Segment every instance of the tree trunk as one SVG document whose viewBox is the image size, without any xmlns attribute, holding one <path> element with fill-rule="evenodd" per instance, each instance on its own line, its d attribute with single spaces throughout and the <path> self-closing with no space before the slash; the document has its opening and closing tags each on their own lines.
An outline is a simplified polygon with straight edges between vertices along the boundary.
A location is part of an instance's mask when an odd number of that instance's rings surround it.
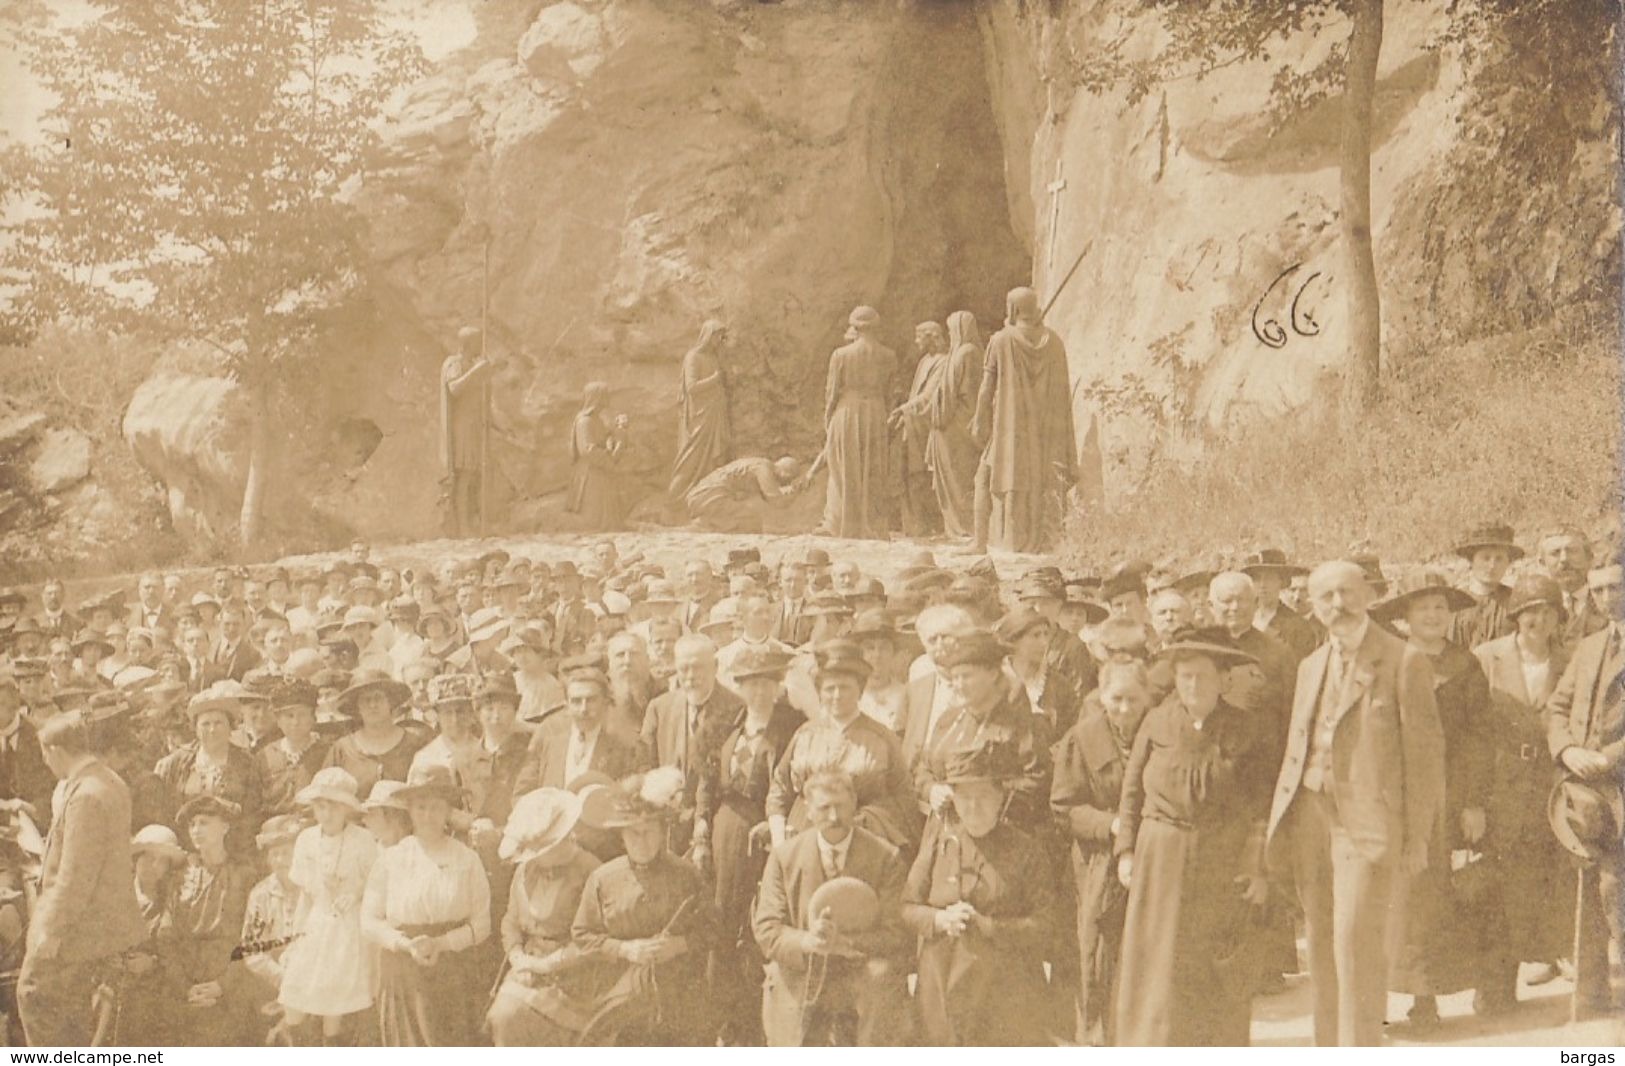
<svg viewBox="0 0 1625 1066">
<path fill-rule="evenodd" d="M 246 551 L 256 546 L 262 535 L 264 505 L 269 480 L 270 446 L 270 418 L 268 388 L 264 383 L 255 383 L 248 386 L 250 430 L 249 464 L 240 519 L 240 547 Z"/>
<path fill-rule="evenodd" d="M 1381 311 L 1374 257 L 1371 215 L 1371 136 L 1373 101 L 1383 30 L 1383 0 L 1351 0 L 1351 28 L 1346 65 L 1340 160 L 1341 232 L 1345 256 L 1347 311 L 1349 322 L 1349 348 L 1344 391 L 1345 408 L 1355 414 L 1373 405 L 1380 392 L 1381 342 Z"/>
</svg>

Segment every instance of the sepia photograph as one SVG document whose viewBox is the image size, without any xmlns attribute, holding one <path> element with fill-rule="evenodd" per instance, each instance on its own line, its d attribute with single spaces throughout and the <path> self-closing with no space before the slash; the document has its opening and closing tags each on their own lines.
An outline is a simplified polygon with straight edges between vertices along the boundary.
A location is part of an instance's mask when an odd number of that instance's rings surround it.
<svg viewBox="0 0 1625 1066">
<path fill-rule="evenodd" d="M 0 1043 L 9 1062 L 203 1063 L 199 1049 L 576 1048 L 878 1047 L 1510 1049 L 1595 1066 L 1625 1042 L 1625 535 L 1621 0 L 0 0 Z"/>
</svg>

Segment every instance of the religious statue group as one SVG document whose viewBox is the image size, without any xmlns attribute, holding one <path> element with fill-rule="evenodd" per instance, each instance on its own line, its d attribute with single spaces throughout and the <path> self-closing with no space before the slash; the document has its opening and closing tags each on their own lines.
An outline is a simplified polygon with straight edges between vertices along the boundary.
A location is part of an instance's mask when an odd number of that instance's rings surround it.
<svg viewBox="0 0 1625 1066">
<path fill-rule="evenodd" d="M 1059 336 L 1045 325 L 1036 292 L 1023 286 L 1007 294 L 1005 324 L 985 342 L 974 314 L 964 310 L 915 326 L 913 367 L 880 340 L 881 316 L 863 305 L 849 314 L 844 345 L 830 356 L 823 406 L 824 448 L 807 467 L 792 457 L 734 456 L 728 388 L 720 355 L 729 335 L 723 322 L 708 320 L 680 367 L 677 446 L 666 491 L 673 517 L 693 527 L 726 532 L 760 532 L 786 500 L 808 490 L 819 474 L 827 475 L 820 535 L 884 540 L 890 533 L 969 540 L 976 550 L 1040 551 L 1054 544 L 1078 471 L 1066 351 Z M 610 386 L 596 381 L 588 384 L 567 440 L 571 474 L 563 509 L 584 530 L 624 529 L 643 493 L 628 467 L 628 416 L 609 413 Z M 489 364 L 481 354 L 479 330 L 465 330 L 442 372 L 443 459 L 451 535 L 478 533 L 483 513 L 484 414 L 490 403 Z"/>
</svg>

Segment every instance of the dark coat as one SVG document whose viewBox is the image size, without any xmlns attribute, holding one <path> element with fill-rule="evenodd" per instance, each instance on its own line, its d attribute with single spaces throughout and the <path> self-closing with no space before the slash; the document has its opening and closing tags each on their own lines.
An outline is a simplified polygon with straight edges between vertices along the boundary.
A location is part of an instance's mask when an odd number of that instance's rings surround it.
<svg viewBox="0 0 1625 1066">
<path fill-rule="evenodd" d="M 0 749 L 0 799 L 18 799 L 29 803 L 34 808 L 34 820 L 43 831 L 52 818 L 51 796 L 57 781 L 45 762 L 34 723 L 19 713 L 15 743 Z"/>
</svg>

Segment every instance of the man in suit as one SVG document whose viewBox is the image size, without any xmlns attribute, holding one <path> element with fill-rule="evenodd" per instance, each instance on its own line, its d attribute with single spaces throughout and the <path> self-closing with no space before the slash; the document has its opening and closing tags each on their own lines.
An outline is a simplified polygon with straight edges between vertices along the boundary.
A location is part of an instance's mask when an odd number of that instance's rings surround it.
<svg viewBox="0 0 1625 1066">
<path fill-rule="evenodd" d="M 642 767 L 673 766 L 684 772 L 683 814 L 673 825 L 672 849 L 679 854 L 686 853 L 693 832 L 704 828 L 693 823 L 695 794 L 703 775 L 715 776 L 721 743 L 743 714 L 743 701 L 719 683 L 716 645 L 702 634 L 689 634 L 678 640 L 674 654 L 675 665 L 674 688 L 649 702 L 639 742 L 639 762 Z"/>
<path fill-rule="evenodd" d="M 1240 571 L 1252 579 L 1257 593 L 1253 622 L 1255 628 L 1270 635 L 1287 647 L 1294 656 L 1294 664 L 1306 657 L 1318 646 L 1323 636 L 1315 623 L 1294 612 L 1283 598 L 1292 580 L 1308 575 L 1308 569 L 1288 562 L 1284 550 L 1267 548 L 1250 555 Z"/>
<path fill-rule="evenodd" d="M 1563 770 L 1602 793 L 1610 808 L 1619 810 L 1620 768 L 1625 752 L 1625 629 L 1620 620 L 1625 601 L 1622 591 L 1622 567 L 1616 564 L 1589 571 L 1586 585 L 1599 616 L 1609 619 L 1603 628 L 1580 640 L 1547 704 L 1547 741 L 1550 754 Z M 1588 887 L 1595 886 L 1596 894 L 1586 901 L 1600 900 L 1603 922 L 1588 922 L 1590 935 L 1584 937 L 1581 958 L 1576 959 L 1578 993 L 1589 1008 L 1600 1011 L 1611 1011 L 1606 940 L 1610 936 L 1623 947 L 1621 875 L 1625 862 L 1616 837 L 1615 846 L 1586 875 Z M 1584 909 L 1594 916 L 1598 908 L 1593 904 Z"/>
<path fill-rule="evenodd" d="M 1290 728 L 1266 835 L 1273 864 L 1291 873 L 1305 918 L 1317 1045 L 1374 1046 L 1380 1041 L 1385 1013 L 1390 913 L 1399 886 L 1426 865 L 1429 835 L 1443 805 L 1443 738 L 1434 697 L 1432 668 L 1425 654 L 1373 623 L 1367 613 L 1374 594 L 1359 564 L 1340 560 L 1322 564 L 1309 575 L 1313 610 L 1331 638 L 1299 665 Z"/>
<path fill-rule="evenodd" d="M 580 668 L 570 671 L 565 684 L 565 713 L 549 716 L 533 735 L 525 764 L 519 774 L 514 791 L 515 799 L 541 786 L 566 789 L 588 772 L 596 772 L 618 781 L 637 769 L 637 748 L 606 724 L 610 708 L 610 681 L 597 668 Z"/>
<path fill-rule="evenodd" d="M 1588 573 L 1592 562 L 1592 552 L 1588 539 L 1575 527 L 1563 526 L 1547 532 L 1538 543 L 1537 558 L 1542 570 L 1563 589 L 1567 620 L 1561 632 L 1561 639 L 1571 650 L 1585 637 L 1607 626 L 1610 619 L 1593 604 L 1587 590 Z"/>
<path fill-rule="evenodd" d="M 717 588 L 715 575 L 710 564 L 704 560 L 693 560 L 688 563 L 685 570 L 687 596 L 682 605 L 679 616 L 687 632 L 696 634 L 709 618 L 712 609 L 722 597 L 722 591 Z"/>
<path fill-rule="evenodd" d="M 48 637 L 74 638 L 81 629 L 81 621 L 77 616 L 66 610 L 64 584 L 58 579 L 53 577 L 46 580 L 41 590 L 42 607 L 39 618 L 42 628 Z"/>
<path fill-rule="evenodd" d="M 0 800 L 28 803 L 34 821 L 43 828 L 51 817 L 51 797 L 57 780 L 45 761 L 34 724 L 24 713 L 23 697 L 15 675 L 15 667 L 0 665 Z"/>
<path fill-rule="evenodd" d="M 174 616 L 173 609 L 165 602 L 162 579 L 155 573 L 143 574 L 138 583 L 138 601 L 129 608 L 125 625 L 131 629 L 143 628 L 152 631 L 162 628 L 173 630 Z"/>
<path fill-rule="evenodd" d="M 775 606 L 770 634 L 773 639 L 797 646 L 804 644 L 811 638 L 814 618 L 804 613 L 808 603 L 808 569 L 804 562 L 788 559 L 780 564 L 779 577 L 780 596 Z"/>
<path fill-rule="evenodd" d="M 130 842 L 131 799 L 125 783 L 90 753 L 85 727 L 75 713 L 48 722 L 41 730 L 41 747 L 48 766 L 62 781 L 56 797 L 57 812 L 47 839 L 38 898 L 27 931 L 26 950 L 17 988 L 19 1010 L 29 1045 L 43 1047 L 88 1046 L 93 1034 L 92 1002 L 100 964 L 140 943 L 147 935 L 134 892 Z"/>
<path fill-rule="evenodd" d="M 947 668 L 941 664 L 955 636 L 973 631 L 976 625 L 970 614 L 958 605 L 941 604 L 923 609 L 916 620 L 916 632 L 926 651 L 911 665 L 907 686 L 905 719 L 902 730 L 902 748 L 905 768 L 911 771 L 937 724 L 947 716 L 952 704 L 952 693 L 947 680 Z"/>
<path fill-rule="evenodd" d="M 220 615 L 220 638 L 211 652 L 210 663 L 219 677 L 241 682 L 243 676 L 260 664 L 261 656 L 247 635 L 248 624 L 244 610 L 240 604 L 234 602 L 223 605 Z"/>
<path fill-rule="evenodd" d="M 753 913 L 753 934 L 767 961 L 763 1001 L 763 1025 L 769 1046 L 797 1046 L 822 1043 L 830 1034 L 852 1037 L 856 1046 L 900 1045 L 907 1034 L 906 956 L 910 938 L 901 923 L 901 896 L 907 872 L 897 852 L 887 841 L 856 826 L 857 795 L 850 776 L 837 769 L 813 773 L 804 784 L 803 795 L 811 827 L 774 848 L 769 856 Z M 869 929 L 841 929 L 830 912 L 811 913 L 812 896 L 822 885 L 838 877 L 855 878 L 872 888 L 879 902 L 877 922 Z"/>
</svg>

